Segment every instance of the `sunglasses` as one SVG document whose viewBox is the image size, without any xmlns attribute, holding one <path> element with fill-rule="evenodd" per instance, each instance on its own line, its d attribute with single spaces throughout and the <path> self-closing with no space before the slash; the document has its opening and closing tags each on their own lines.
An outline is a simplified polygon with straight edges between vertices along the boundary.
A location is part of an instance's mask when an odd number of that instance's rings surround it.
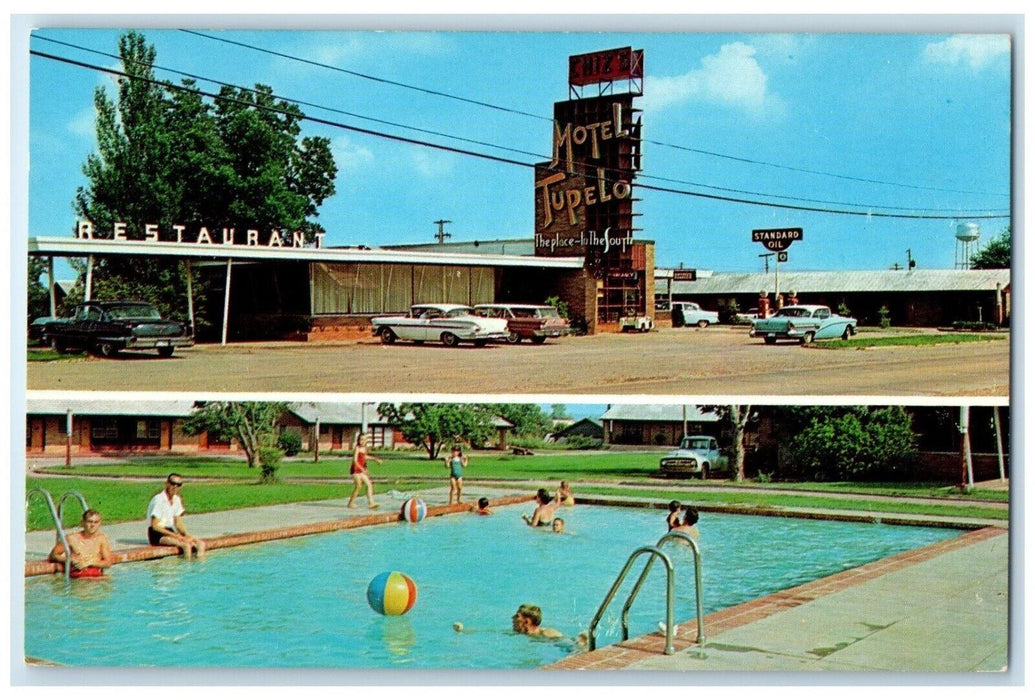
<svg viewBox="0 0 1035 700">
<path fill-rule="evenodd" d="M 183 485 L 183 481 L 168 481 L 170 482 L 166 482 L 171 486 L 174 486 L 179 487 Z"/>
</svg>

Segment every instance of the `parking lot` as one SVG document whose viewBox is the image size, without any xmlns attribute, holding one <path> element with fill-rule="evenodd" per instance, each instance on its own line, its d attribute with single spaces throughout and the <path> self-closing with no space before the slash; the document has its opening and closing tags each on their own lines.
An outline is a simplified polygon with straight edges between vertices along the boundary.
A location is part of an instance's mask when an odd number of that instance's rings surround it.
<svg viewBox="0 0 1035 700">
<path fill-rule="evenodd" d="M 195 346 L 165 360 L 152 353 L 126 353 L 115 360 L 84 355 L 51 362 L 28 362 L 26 378 L 29 390 L 74 390 L 212 392 L 432 393 L 437 394 L 691 395 L 699 397 L 727 395 L 834 396 L 1008 396 L 1010 343 L 1007 338 L 974 343 L 833 350 L 791 343 L 768 346 L 748 336 L 745 328 L 661 328 L 645 334 L 606 334 L 550 340 L 542 345 L 492 345 L 482 348 L 403 343 L 385 346 L 373 338 L 350 342 L 269 342 Z"/>
</svg>

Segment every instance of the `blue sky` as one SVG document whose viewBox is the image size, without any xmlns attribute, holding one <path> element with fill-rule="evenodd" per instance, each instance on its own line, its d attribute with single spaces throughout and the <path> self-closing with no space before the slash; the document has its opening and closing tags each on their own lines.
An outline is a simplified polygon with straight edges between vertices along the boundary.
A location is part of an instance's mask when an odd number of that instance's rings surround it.
<svg viewBox="0 0 1035 700">
<path fill-rule="evenodd" d="M 656 241 L 656 264 L 726 271 L 761 271 L 763 247 L 749 240 L 752 228 L 802 226 L 805 239 L 792 245 L 787 270 L 882 269 L 905 263 L 908 248 L 921 268 L 953 268 L 956 225 L 980 214 L 1010 212 L 1011 105 L 1010 40 L 1005 34 L 854 34 L 453 32 L 207 31 L 203 33 L 303 59 L 306 63 L 179 31 L 147 29 L 144 34 L 157 50 L 156 65 L 242 86 L 269 84 L 279 96 L 329 108 L 301 107 L 310 116 L 528 162 L 546 159 L 550 151 L 552 103 L 567 98 L 567 56 L 625 45 L 644 50 L 643 167 L 640 183 L 750 200 L 830 209 L 949 216 L 933 220 L 807 212 L 638 189 L 639 237 Z M 337 193 L 322 206 L 319 221 L 327 230 L 326 245 L 384 245 L 433 241 L 436 219 L 448 219 L 453 241 L 533 236 L 533 170 L 309 123 L 303 133 L 330 137 L 338 168 Z M 86 156 L 95 150 L 92 90 L 113 84 L 108 76 L 39 57 L 29 58 L 29 235 L 69 235 L 75 219 L 71 204 Z M 121 30 L 43 28 L 34 33 L 28 48 L 114 68 L 115 60 L 47 41 L 53 39 L 113 55 Z M 516 114 L 382 82 L 391 81 L 543 117 Z M 1010 223 L 1008 218 L 980 220 L 983 245 Z M 371 121 L 382 120 L 503 147 L 474 144 Z M 157 75 L 178 82 L 181 76 L 159 70 Z M 341 70 L 365 74 L 381 81 L 359 78 Z"/>
</svg>

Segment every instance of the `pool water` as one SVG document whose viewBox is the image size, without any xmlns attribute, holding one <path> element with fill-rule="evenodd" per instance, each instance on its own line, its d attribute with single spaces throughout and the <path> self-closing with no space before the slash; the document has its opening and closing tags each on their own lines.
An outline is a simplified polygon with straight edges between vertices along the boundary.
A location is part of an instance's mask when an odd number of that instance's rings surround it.
<svg viewBox="0 0 1035 700">
<path fill-rule="evenodd" d="M 106 580 L 67 582 L 59 576 L 26 579 L 25 655 L 68 665 L 139 666 L 504 669 L 540 667 L 575 651 L 572 640 L 588 624 L 633 549 L 654 544 L 665 531 L 665 510 L 579 506 L 561 509 L 568 528 L 564 535 L 526 526 L 518 516 L 529 507 L 501 507 L 492 516 L 457 515 L 213 551 L 201 562 L 175 558 L 116 566 Z M 862 564 L 958 535 L 956 530 L 703 513 L 700 521 L 705 613 L 711 612 Z M 366 589 L 371 579 L 386 569 L 404 572 L 416 582 L 419 597 L 411 612 L 399 617 L 383 617 L 367 606 Z M 632 637 L 654 631 L 664 616 L 664 566 L 655 565 L 629 616 Z M 692 558 L 685 544 L 665 545 L 676 564 L 677 586 L 676 619 L 683 622 L 695 617 Z M 556 643 L 513 634 L 509 618 L 523 602 L 541 606 L 545 625 L 560 630 L 570 638 Z M 598 628 L 598 647 L 620 639 L 619 614 L 626 595 L 642 567 L 635 567 Z"/>
</svg>

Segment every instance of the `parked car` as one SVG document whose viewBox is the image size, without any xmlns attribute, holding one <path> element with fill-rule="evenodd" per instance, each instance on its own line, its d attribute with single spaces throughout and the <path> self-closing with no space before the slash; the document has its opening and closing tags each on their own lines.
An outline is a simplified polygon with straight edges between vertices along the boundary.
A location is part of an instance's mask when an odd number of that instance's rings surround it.
<svg viewBox="0 0 1035 700">
<path fill-rule="evenodd" d="M 54 320 L 44 325 L 43 338 L 55 351 L 64 352 L 71 347 L 91 351 L 103 357 L 113 357 L 123 350 L 156 350 L 161 357 L 169 357 L 173 355 L 175 348 L 190 347 L 195 343 L 186 324 L 162 318 L 158 310 L 151 303 L 128 301 L 92 301 L 77 305 L 71 318 Z"/>
<path fill-rule="evenodd" d="M 751 307 L 745 312 L 736 313 L 736 321 L 742 323 L 750 323 L 760 317 L 758 307 Z"/>
<path fill-rule="evenodd" d="M 654 325 L 652 317 L 642 314 L 637 314 L 633 312 L 627 312 L 627 314 L 619 319 L 619 328 L 621 332 L 648 332 L 652 329 Z"/>
<path fill-rule="evenodd" d="M 48 323 L 63 323 L 69 321 L 70 319 L 54 316 L 42 316 L 34 319 L 29 323 L 27 336 L 30 341 L 43 341 L 43 337 L 45 328 Z"/>
<path fill-rule="evenodd" d="M 718 313 L 702 309 L 696 302 L 677 301 L 672 303 L 672 323 L 674 327 L 689 326 L 695 325 L 701 328 L 707 327 L 710 324 L 717 324 L 719 321 Z"/>
<path fill-rule="evenodd" d="M 721 454 L 716 438 L 705 435 L 684 436 L 678 448 L 665 455 L 660 461 L 660 468 L 663 476 L 670 477 L 699 477 L 706 480 L 710 475 L 729 472 L 728 459 Z"/>
<path fill-rule="evenodd" d="M 803 344 L 807 344 L 815 340 L 839 338 L 847 339 L 856 333 L 857 320 L 853 318 L 840 316 L 832 313 L 829 307 L 816 305 L 794 305 L 784 307 L 768 318 L 753 320 L 750 333 L 751 337 L 762 337 L 767 344 L 775 344 L 777 340 L 786 339 L 797 340 Z"/>
<path fill-rule="evenodd" d="M 491 340 L 506 340 L 509 334 L 506 319 L 476 316 L 472 307 L 458 304 L 419 304 L 411 306 L 407 315 L 372 317 L 373 334 L 379 337 L 384 344 L 391 344 L 398 340 L 408 340 L 420 344 L 426 341 L 439 341 L 448 346 L 456 346 L 461 342 L 470 342 L 479 347 Z"/>
<path fill-rule="evenodd" d="M 474 315 L 506 319 L 508 332 L 507 342 L 515 344 L 525 339 L 541 345 L 549 337 L 557 338 L 570 333 L 570 323 L 560 315 L 555 307 L 547 305 L 497 303 L 474 305 Z"/>
</svg>

